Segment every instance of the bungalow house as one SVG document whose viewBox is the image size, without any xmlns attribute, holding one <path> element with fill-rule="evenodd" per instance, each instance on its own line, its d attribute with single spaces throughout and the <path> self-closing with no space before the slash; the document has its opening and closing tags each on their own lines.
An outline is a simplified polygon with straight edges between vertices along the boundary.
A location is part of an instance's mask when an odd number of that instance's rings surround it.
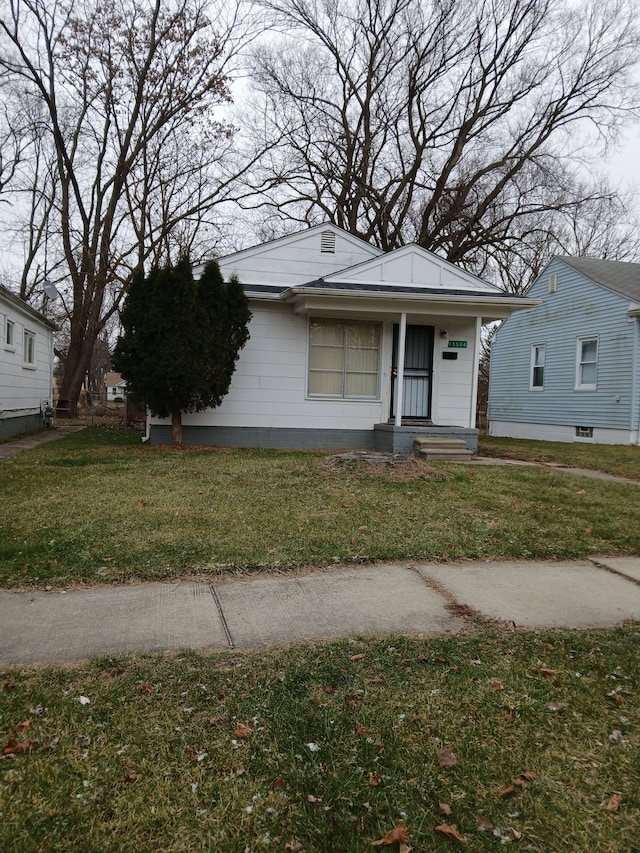
<svg viewBox="0 0 640 853">
<path fill-rule="evenodd" d="M 42 415 L 45 404 L 52 399 L 53 333 L 56 327 L 48 319 L 6 288 L 0 285 L 0 440 L 16 435 L 40 429 L 43 425 Z"/>
<path fill-rule="evenodd" d="M 454 436 L 464 441 L 467 449 L 477 449 L 475 414 L 481 324 L 508 317 L 514 310 L 526 307 L 531 301 L 508 294 L 413 244 L 386 253 L 331 224 L 324 224 L 218 259 L 225 279 L 235 273 L 243 285 L 251 307 L 250 339 L 240 355 L 229 392 L 217 409 L 183 415 L 183 441 L 187 444 L 230 446 L 333 449 L 373 449 L 390 452 L 409 452 L 416 436 Z M 151 443 L 170 443 L 170 422 L 149 417 L 148 438 Z"/>
<path fill-rule="evenodd" d="M 530 288 L 527 295 L 540 300 L 540 305 L 506 320 L 496 334 L 491 353 L 489 404 L 490 434 L 520 438 L 639 445 L 640 397 L 640 263 L 633 263 L 561 256 L 552 258 Z"/>
<path fill-rule="evenodd" d="M 120 373 L 109 371 L 106 375 L 105 381 L 106 393 L 106 398 L 107 402 L 120 402 L 124 401 L 126 394 L 127 383 Z"/>
</svg>

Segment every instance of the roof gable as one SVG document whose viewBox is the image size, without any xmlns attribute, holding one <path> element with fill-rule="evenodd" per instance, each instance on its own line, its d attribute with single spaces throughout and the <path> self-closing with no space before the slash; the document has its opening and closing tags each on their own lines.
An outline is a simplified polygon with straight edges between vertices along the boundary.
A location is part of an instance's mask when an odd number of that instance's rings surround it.
<svg viewBox="0 0 640 853">
<path fill-rule="evenodd" d="M 419 288 L 447 291 L 451 290 L 488 293 L 503 293 L 500 289 L 457 267 L 447 261 L 415 244 L 409 244 L 386 254 L 363 262 L 349 269 L 345 269 L 323 277 L 326 284 L 378 285 L 382 284 L 401 287 L 404 291 Z"/>
<path fill-rule="evenodd" d="M 0 284 L 0 302 L 3 301 L 23 314 L 28 315 L 31 320 L 38 322 L 52 330 L 57 330 L 56 325 L 43 314 L 31 306 L 20 297 L 9 290 Z"/>
<path fill-rule="evenodd" d="M 338 270 L 356 265 L 381 255 L 382 251 L 329 222 L 219 258 L 218 263 L 225 278 L 235 273 L 244 285 L 268 285 L 293 286 L 331 274 Z"/>
<path fill-rule="evenodd" d="M 595 283 L 636 302 L 640 302 L 640 263 L 604 260 L 584 257 L 556 256 L 556 259 L 571 267 Z"/>
</svg>

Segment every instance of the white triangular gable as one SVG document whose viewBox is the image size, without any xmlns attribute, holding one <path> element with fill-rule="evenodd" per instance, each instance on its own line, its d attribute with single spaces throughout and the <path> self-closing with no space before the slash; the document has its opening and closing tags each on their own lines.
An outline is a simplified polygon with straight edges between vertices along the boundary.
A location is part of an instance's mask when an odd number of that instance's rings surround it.
<svg viewBox="0 0 640 853">
<path fill-rule="evenodd" d="M 235 272 L 243 285 L 280 285 L 290 287 L 322 278 L 344 268 L 349 268 L 380 256 L 382 251 L 332 224 L 325 223 L 218 259 L 218 263 L 225 279 Z"/>
<path fill-rule="evenodd" d="M 371 285 L 383 284 L 405 288 L 433 288 L 447 290 L 485 291 L 493 294 L 500 289 L 477 277 L 460 269 L 449 262 L 414 244 L 410 244 L 371 260 L 367 260 L 350 269 L 346 269 L 324 277 L 325 283 L 329 286 L 333 283 Z"/>
</svg>

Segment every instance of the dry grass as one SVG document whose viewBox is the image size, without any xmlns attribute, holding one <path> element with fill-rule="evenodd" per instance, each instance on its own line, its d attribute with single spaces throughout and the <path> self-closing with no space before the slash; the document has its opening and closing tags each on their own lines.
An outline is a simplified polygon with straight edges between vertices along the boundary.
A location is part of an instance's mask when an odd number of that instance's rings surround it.
<svg viewBox="0 0 640 853">
<path fill-rule="evenodd" d="M 3 748 L 11 740 L 38 745 L 0 760 L 0 849 L 8 851 L 215 851 L 219 853 L 278 851 L 362 853 L 395 826 L 405 825 L 415 852 L 463 849 L 434 830 L 438 825 L 454 825 L 472 853 L 512 848 L 533 853 L 631 852 L 637 849 L 640 820 L 640 776 L 636 762 L 640 741 L 640 634 L 638 626 L 611 631 L 526 633 L 485 630 L 463 638 L 355 640 L 256 653 L 108 659 L 70 670 L 4 671 L 0 727 Z M 455 763 L 443 767 L 442 749 L 453 752 Z"/>
</svg>

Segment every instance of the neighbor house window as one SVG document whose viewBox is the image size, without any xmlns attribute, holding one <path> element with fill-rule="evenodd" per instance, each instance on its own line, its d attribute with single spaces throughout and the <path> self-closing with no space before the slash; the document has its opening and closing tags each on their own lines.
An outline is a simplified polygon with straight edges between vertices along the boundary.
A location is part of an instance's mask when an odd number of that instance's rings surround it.
<svg viewBox="0 0 640 853">
<path fill-rule="evenodd" d="M 531 348 L 531 364 L 530 387 L 533 390 L 542 390 L 544 386 L 545 349 L 545 344 L 534 344 Z"/>
<path fill-rule="evenodd" d="M 310 395 L 356 398 L 376 398 L 379 393 L 379 370 L 381 323 L 352 322 L 324 319 L 311 319 L 309 325 L 309 360 L 308 391 Z"/>
<path fill-rule="evenodd" d="M 13 321 L 6 319 L 5 328 L 5 346 L 9 348 L 15 348 L 15 325 Z"/>
<path fill-rule="evenodd" d="M 592 439 L 593 437 L 593 427 L 579 426 L 575 426 L 575 438 Z"/>
<path fill-rule="evenodd" d="M 26 366 L 35 366 L 35 334 L 25 329 L 23 339 L 23 364 Z"/>
<path fill-rule="evenodd" d="M 595 390 L 597 386 L 597 367 L 598 341 L 597 337 L 586 337 L 577 339 L 576 370 L 576 389 L 581 390 Z"/>
</svg>

